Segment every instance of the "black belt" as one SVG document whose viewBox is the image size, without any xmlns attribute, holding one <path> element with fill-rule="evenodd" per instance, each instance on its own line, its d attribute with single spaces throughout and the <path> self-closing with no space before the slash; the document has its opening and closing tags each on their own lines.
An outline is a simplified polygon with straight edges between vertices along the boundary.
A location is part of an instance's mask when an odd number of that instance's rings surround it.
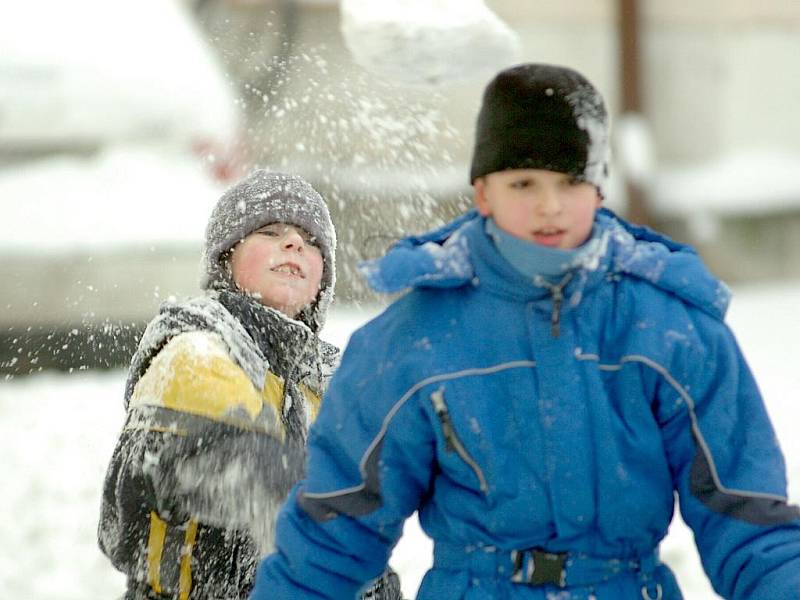
<svg viewBox="0 0 800 600">
<path fill-rule="evenodd" d="M 657 549 L 638 557 L 619 559 L 598 558 L 582 553 L 553 552 L 540 548 L 505 551 L 490 545 L 476 545 L 449 543 L 437 541 L 434 547 L 434 568 L 457 570 L 466 570 L 474 574 L 506 579 L 516 583 L 534 586 L 550 585 L 559 587 L 595 585 L 609 580 L 625 572 L 636 573 L 642 584 L 642 596 L 647 600 L 657 600 L 661 598 L 661 587 L 653 580 L 653 572 L 660 563 Z"/>
</svg>

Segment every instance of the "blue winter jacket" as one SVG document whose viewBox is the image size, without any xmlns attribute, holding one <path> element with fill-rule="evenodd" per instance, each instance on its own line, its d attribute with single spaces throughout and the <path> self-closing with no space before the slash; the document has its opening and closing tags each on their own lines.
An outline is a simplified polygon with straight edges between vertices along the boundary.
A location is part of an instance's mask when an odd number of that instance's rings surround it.
<svg viewBox="0 0 800 600">
<path fill-rule="evenodd" d="M 723 317 L 730 297 L 726 286 L 711 276 L 693 250 L 600 210 L 596 218 L 598 246 L 568 280 L 545 288 L 525 278 L 500 256 L 483 230 L 484 220 L 472 212 L 427 236 L 404 239 L 367 270 L 372 285 L 387 291 L 413 289 L 353 335 L 310 434 L 306 478 L 293 490 L 277 521 L 277 551 L 260 565 L 253 599 L 354 598 L 363 584 L 380 574 L 402 532 L 403 521 L 418 509 L 422 528 L 434 541 L 434 563 L 421 584 L 418 599 L 681 599 L 670 569 L 659 561 L 657 549 L 672 519 L 676 491 L 682 516 L 694 532 L 705 569 L 717 593 L 726 598 L 754 600 L 800 599 L 800 511 L 786 502 L 785 464 L 756 384 Z"/>
</svg>

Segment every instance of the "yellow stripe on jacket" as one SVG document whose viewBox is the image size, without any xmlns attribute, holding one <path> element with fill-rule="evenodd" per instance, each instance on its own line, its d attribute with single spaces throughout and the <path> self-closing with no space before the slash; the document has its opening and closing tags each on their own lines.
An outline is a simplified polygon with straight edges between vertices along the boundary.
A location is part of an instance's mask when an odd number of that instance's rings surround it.
<svg viewBox="0 0 800 600">
<path fill-rule="evenodd" d="M 284 384 L 282 378 L 268 371 L 261 389 L 257 390 L 248 376 L 230 357 L 224 344 L 217 334 L 201 331 L 185 333 L 175 337 L 159 352 L 137 384 L 130 400 L 130 407 L 158 406 L 250 429 L 255 426 L 283 439 L 285 434 L 279 415 L 283 408 Z M 312 419 L 317 415 L 321 396 L 302 383 L 299 387 L 302 392 L 308 413 Z"/>
</svg>

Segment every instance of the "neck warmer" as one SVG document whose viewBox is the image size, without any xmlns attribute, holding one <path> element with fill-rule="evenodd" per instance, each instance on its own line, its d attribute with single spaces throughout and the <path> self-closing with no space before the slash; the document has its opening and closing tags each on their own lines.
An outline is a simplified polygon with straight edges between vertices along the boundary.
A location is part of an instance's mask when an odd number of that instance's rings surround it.
<svg viewBox="0 0 800 600">
<path fill-rule="evenodd" d="M 597 232 L 593 230 L 589 240 L 577 248 L 565 250 L 547 247 L 518 238 L 500 229 L 490 216 L 485 221 L 485 232 L 493 242 L 496 249 L 517 271 L 532 279 L 542 277 L 546 280 L 560 279 L 562 275 L 580 265 L 582 256 L 591 245 L 590 241 L 595 237 Z"/>
</svg>

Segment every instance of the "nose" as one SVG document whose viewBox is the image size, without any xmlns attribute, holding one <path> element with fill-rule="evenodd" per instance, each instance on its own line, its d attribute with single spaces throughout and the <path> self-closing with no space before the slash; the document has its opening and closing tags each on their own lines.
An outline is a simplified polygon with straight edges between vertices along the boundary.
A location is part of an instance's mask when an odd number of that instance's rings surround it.
<svg viewBox="0 0 800 600">
<path fill-rule="evenodd" d="M 538 199 L 537 206 L 537 211 L 544 216 L 556 216 L 562 211 L 562 203 L 557 190 L 549 189 L 543 189 Z"/>
<path fill-rule="evenodd" d="M 282 247 L 286 250 L 292 250 L 301 251 L 304 249 L 305 243 L 301 235 L 294 228 L 289 227 L 285 231 L 281 241 Z"/>
</svg>

